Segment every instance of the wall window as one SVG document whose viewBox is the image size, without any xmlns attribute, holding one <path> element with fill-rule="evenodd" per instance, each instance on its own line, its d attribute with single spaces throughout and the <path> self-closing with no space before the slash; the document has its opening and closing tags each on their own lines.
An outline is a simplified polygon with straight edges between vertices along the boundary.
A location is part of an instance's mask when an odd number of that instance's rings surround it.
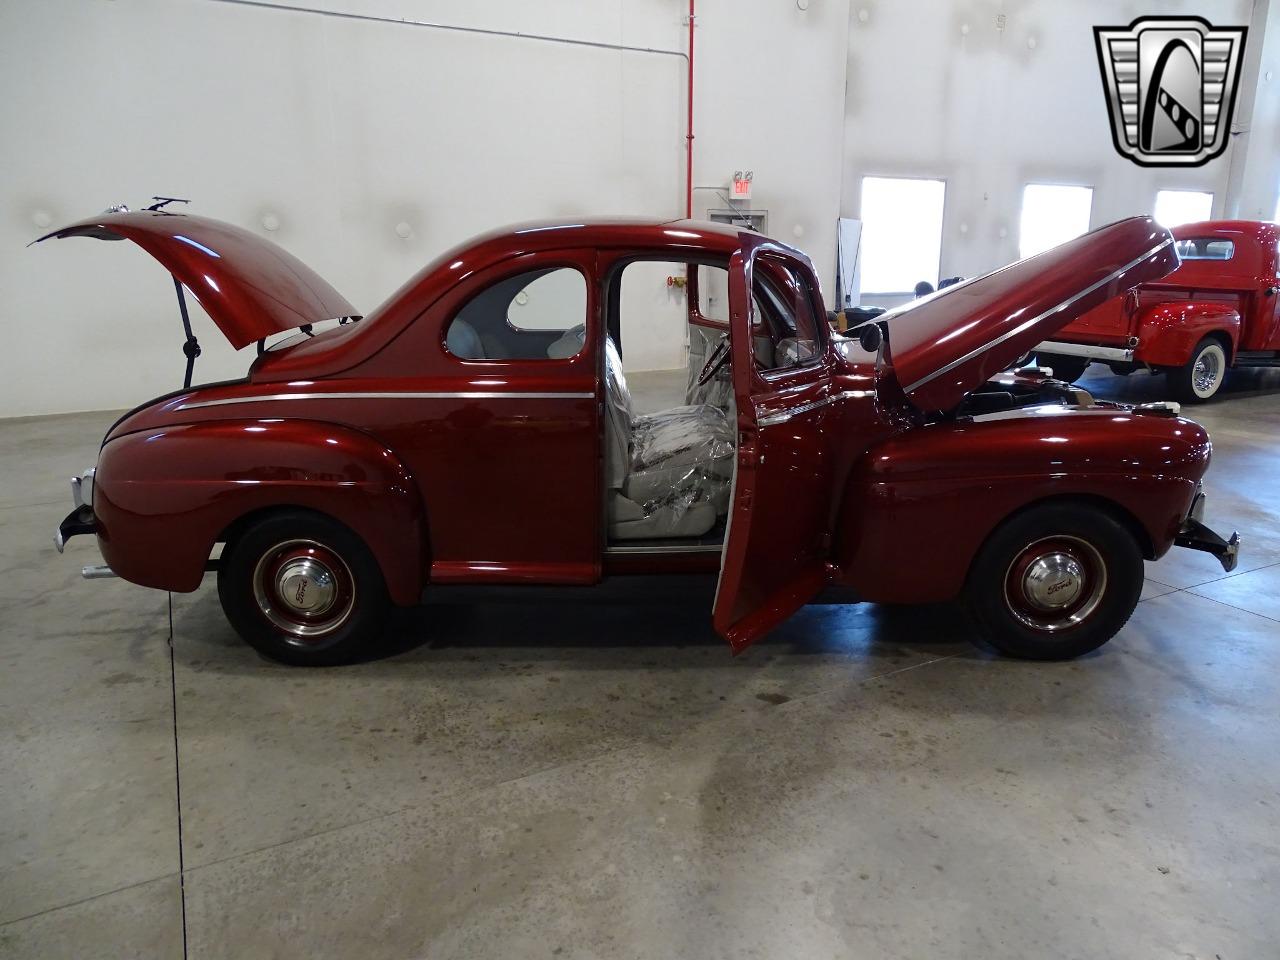
<svg viewBox="0 0 1280 960">
<path fill-rule="evenodd" d="M 1091 187 L 1048 184 L 1028 184 L 1024 188 L 1020 221 L 1019 244 L 1020 258 L 1030 257 L 1088 232 L 1089 226 L 1093 191 Z"/>
<path fill-rule="evenodd" d="M 1181 224 L 1205 221 L 1211 218 L 1213 194 L 1208 192 L 1176 190 L 1162 190 L 1157 192 L 1154 210 L 1154 217 L 1158 223 L 1167 228 L 1172 228 Z"/>
<path fill-rule="evenodd" d="M 878 294 L 910 293 L 921 280 L 936 286 L 938 282 L 945 193 L 945 182 L 941 180 L 870 177 L 862 179 L 861 206 L 862 231 L 861 244 L 861 287 L 863 291 Z"/>
<path fill-rule="evenodd" d="M 446 345 L 448 351 L 459 358 L 472 360 L 531 359 L 561 359 L 574 356 L 580 352 L 585 341 L 587 291 L 586 280 L 578 270 L 568 267 L 551 267 L 520 274 L 500 280 L 478 294 L 459 310 L 447 328 Z"/>
</svg>

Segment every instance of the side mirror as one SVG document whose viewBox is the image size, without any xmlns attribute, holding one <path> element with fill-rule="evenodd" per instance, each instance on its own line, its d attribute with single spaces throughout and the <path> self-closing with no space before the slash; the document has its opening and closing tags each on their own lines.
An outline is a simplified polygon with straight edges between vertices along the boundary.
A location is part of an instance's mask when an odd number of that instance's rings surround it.
<svg viewBox="0 0 1280 960">
<path fill-rule="evenodd" d="M 875 323 L 868 323 L 858 328 L 858 341 L 863 350 L 872 353 L 877 353 L 882 343 L 883 337 L 882 331 L 879 325 Z"/>
</svg>

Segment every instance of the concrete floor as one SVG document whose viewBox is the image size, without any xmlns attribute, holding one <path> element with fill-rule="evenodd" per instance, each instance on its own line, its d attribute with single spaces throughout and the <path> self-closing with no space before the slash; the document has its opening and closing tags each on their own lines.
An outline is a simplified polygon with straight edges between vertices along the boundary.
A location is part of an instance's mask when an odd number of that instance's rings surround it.
<svg viewBox="0 0 1280 960">
<path fill-rule="evenodd" d="M 1227 397 L 1195 412 L 1215 437 L 1209 520 L 1246 538 L 1239 570 L 1226 577 L 1210 557 L 1180 550 L 1150 568 L 1145 598 L 1123 633 L 1099 653 L 1074 663 L 1040 664 L 997 659 L 971 646 L 950 608 L 810 607 L 736 660 L 710 631 L 707 609 L 424 608 L 398 618 L 402 653 L 357 667 L 303 672 L 262 661 L 230 633 L 209 580 L 198 593 L 170 598 L 114 581 L 81 582 L 79 565 L 97 560 L 94 544 L 79 539 L 59 558 L 49 536 L 68 508 L 64 478 L 91 461 L 110 414 L 84 415 L 0 423 L 0 957 L 113 957 L 481 957 L 1256 958 L 1278 954 L 1280 916 L 1280 374 L 1237 376 Z M 1095 376 L 1087 384 L 1100 395 L 1142 401 L 1159 395 L 1158 380 Z M 662 393 L 661 378 L 634 378 L 641 399 Z"/>
</svg>

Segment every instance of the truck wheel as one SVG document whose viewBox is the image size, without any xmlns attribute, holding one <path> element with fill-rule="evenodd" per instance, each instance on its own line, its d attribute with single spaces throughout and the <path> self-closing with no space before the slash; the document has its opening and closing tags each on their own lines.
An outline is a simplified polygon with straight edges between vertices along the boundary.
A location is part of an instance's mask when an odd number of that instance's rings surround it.
<svg viewBox="0 0 1280 960">
<path fill-rule="evenodd" d="M 1096 649 L 1113 637 L 1130 617 L 1140 597 L 1144 574 L 1142 555 L 1132 534 L 1118 521 L 1102 510 L 1079 504 L 1046 504 L 1018 514 L 999 527 L 980 551 L 971 568 L 966 589 L 966 601 L 985 638 L 999 651 L 1011 656 L 1039 660 L 1069 659 Z"/>
<path fill-rule="evenodd" d="M 225 615 L 242 638 L 264 656 L 293 665 L 332 665 L 349 661 L 366 651 L 379 635 L 390 603 L 378 562 L 358 536 L 337 522 L 310 511 L 291 510 L 271 515 L 251 525 L 227 548 L 218 572 L 218 593 Z"/>
<path fill-rule="evenodd" d="M 1054 378 L 1068 383 L 1072 383 L 1080 379 L 1091 362 L 1088 358 L 1051 354 L 1037 354 L 1037 361 L 1038 365 L 1052 368 Z"/>
<path fill-rule="evenodd" d="M 1198 344 L 1188 362 L 1181 367 L 1173 368 L 1169 371 L 1171 382 L 1180 400 L 1191 404 L 1207 402 L 1216 395 L 1225 378 L 1227 367 L 1227 354 L 1220 340 L 1208 336 Z"/>
</svg>

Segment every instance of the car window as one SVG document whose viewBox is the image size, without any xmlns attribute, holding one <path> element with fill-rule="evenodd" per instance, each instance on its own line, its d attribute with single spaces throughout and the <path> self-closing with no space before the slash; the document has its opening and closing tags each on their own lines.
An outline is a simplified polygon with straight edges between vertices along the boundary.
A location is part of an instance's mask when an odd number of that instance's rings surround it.
<svg viewBox="0 0 1280 960">
<path fill-rule="evenodd" d="M 754 286 L 756 308 L 761 324 L 760 332 L 766 336 L 756 335 L 756 356 L 758 364 L 763 370 L 783 370 L 817 361 L 821 350 L 820 325 L 814 311 L 813 298 L 807 278 L 784 261 L 767 255 L 759 257 Z"/>
<path fill-rule="evenodd" d="M 697 311 L 702 318 L 727 325 L 729 318 L 728 289 L 728 272 L 726 268 L 702 264 L 695 266 L 698 274 L 697 283 L 698 300 Z"/>
<path fill-rule="evenodd" d="M 579 354 L 584 346 L 587 311 L 587 283 L 583 274 L 573 267 L 552 267 L 523 273 L 500 280 L 475 295 L 457 312 L 447 327 L 445 342 L 448 351 L 458 358 L 470 360 L 509 360 L 564 359 Z"/>
<path fill-rule="evenodd" d="M 728 268 L 703 264 L 697 266 L 698 274 L 698 300 L 697 313 L 702 319 L 727 326 L 729 321 L 728 284 Z M 755 302 L 755 323 L 758 330 L 761 322 L 762 308 L 757 296 Z"/>
<path fill-rule="evenodd" d="M 1180 258 L 1184 260 L 1230 260 L 1234 254 L 1234 243 L 1230 240 L 1215 238 L 1190 238 L 1183 240 L 1179 240 L 1175 245 Z"/>
</svg>

